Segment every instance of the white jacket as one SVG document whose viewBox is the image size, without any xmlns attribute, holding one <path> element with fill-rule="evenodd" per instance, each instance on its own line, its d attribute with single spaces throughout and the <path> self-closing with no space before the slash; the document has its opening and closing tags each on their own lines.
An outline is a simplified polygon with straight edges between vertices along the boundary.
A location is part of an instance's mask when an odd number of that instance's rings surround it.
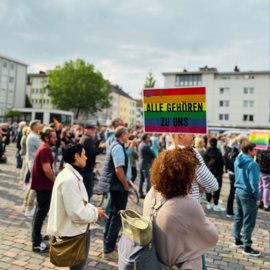
<svg viewBox="0 0 270 270">
<path fill-rule="evenodd" d="M 98 209 L 89 203 L 85 207 L 83 200 L 88 202 L 88 195 L 84 185 L 82 176 L 70 164 L 66 163 L 65 168 L 57 177 L 54 184 L 51 201 L 48 221 L 47 232 L 49 235 L 67 237 L 79 235 L 85 232 L 87 227 L 87 224 L 90 223 L 90 229 L 94 229 L 98 227 L 98 225 L 94 223 L 98 220 Z"/>
</svg>

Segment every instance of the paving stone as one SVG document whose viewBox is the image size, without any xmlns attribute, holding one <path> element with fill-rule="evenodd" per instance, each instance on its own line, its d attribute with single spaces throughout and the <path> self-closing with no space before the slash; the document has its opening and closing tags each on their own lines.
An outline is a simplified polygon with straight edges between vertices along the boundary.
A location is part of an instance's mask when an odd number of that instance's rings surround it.
<svg viewBox="0 0 270 270">
<path fill-rule="evenodd" d="M 54 266 L 51 262 L 48 261 L 46 261 L 41 264 L 41 265 L 45 267 L 50 268 L 50 269 L 55 268 L 55 264 Z"/>
<path fill-rule="evenodd" d="M 24 267 L 25 266 L 29 263 L 24 261 L 18 260 L 16 260 L 11 263 L 14 265 Z"/>
<path fill-rule="evenodd" d="M 10 266 L 10 264 L 3 262 L 0 261 L 0 269 L 8 269 Z"/>
<path fill-rule="evenodd" d="M 34 264 L 28 264 L 28 266 L 27 264 L 25 268 L 27 269 L 38 270 L 42 268 L 42 266 Z"/>
</svg>

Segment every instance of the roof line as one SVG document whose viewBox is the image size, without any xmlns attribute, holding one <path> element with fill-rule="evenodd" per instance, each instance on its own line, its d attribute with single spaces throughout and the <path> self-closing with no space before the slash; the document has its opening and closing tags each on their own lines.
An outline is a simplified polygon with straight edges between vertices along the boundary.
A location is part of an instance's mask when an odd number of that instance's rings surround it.
<svg viewBox="0 0 270 270">
<path fill-rule="evenodd" d="M 31 66 L 28 64 L 23 62 L 10 57 L 5 56 L 5 55 L 0 54 L 0 57 L 10 61 L 18 63 L 26 66 Z"/>
</svg>

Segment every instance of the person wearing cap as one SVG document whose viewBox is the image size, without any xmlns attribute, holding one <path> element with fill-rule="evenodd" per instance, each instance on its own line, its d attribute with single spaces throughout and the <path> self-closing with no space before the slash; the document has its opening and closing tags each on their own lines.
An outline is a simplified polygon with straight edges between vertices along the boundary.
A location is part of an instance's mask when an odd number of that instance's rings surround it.
<svg viewBox="0 0 270 270">
<path fill-rule="evenodd" d="M 93 194 L 93 172 L 95 164 L 96 156 L 102 153 L 106 147 L 106 143 L 102 143 L 99 147 L 96 147 L 94 141 L 96 129 L 95 126 L 86 123 L 84 133 L 79 142 L 81 144 L 82 144 L 85 150 L 87 159 L 86 164 L 86 165 L 80 172 L 83 178 L 83 181 L 85 185 L 88 195 L 88 200 L 90 203 L 90 200 Z"/>
</svg>

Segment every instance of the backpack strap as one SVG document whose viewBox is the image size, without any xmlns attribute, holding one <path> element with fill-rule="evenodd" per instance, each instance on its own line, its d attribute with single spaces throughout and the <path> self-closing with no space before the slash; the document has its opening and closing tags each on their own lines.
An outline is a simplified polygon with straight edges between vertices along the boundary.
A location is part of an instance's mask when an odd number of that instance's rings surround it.
<svg viewBox="0 0 270 270">
<path fill-rule="evenodd" d="M 151 219 L 154 213 L 162 207 L 170 198 L 163 198 L 159 201 L 157 203 L 156 199 L 156 195 L 157 195 L 154 189 L 153 190 L 151 203 L 150 214 L 149 213 L 150 219 Z"/>
</svg>

